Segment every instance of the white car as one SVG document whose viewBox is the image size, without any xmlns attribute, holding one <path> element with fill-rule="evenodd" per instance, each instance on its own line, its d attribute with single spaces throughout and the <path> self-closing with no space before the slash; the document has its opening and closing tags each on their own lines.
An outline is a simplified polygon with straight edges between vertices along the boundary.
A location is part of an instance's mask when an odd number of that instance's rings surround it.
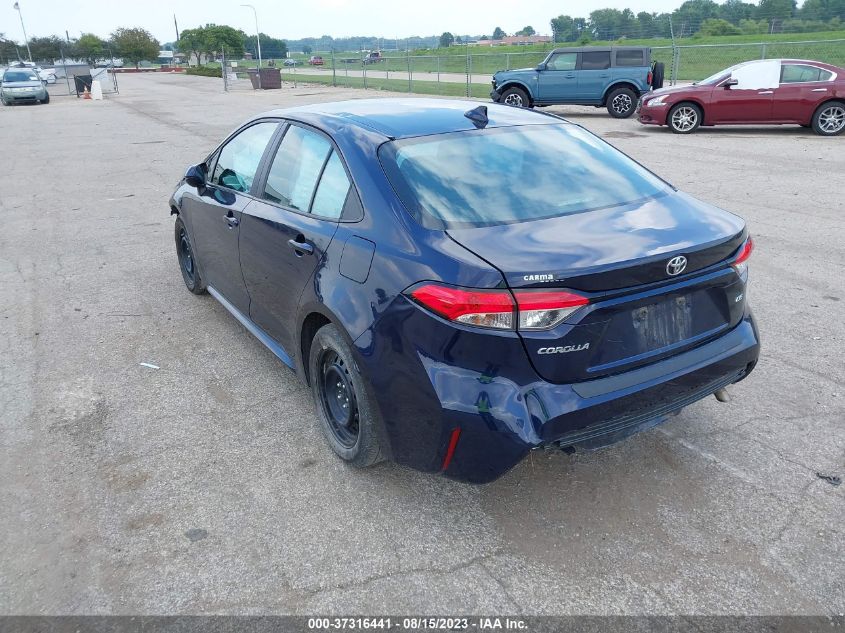
<svg viewBox="0 0 845 633">
<path fill-rule="evenodd" d="M 56 84 L 56 70 L 53 68 L 45 69 L 35 66 L 34 69 L 42 80 L 47 82 L 49 84 Z"/>
</svg>

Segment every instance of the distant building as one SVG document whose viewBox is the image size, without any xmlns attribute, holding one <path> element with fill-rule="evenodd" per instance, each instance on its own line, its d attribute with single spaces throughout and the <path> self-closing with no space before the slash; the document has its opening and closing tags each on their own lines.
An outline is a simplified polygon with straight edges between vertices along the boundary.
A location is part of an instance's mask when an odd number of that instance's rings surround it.
<svg viewBox="0 0 845 633">
<path fill-rule="evenodd" d="M 498 40 L 487 39 L 478 41 L 477 46 L 512 46 L 529 45 L 551 43 L 552 39 L 551 36 L 534 35 L 530 36 L 508 36 Z"/>
<path fill-rule="evenodd" d="M 162 65 L 172 65 L 174 61 L 174 51 L 170 50 L 159 50 L 157 61 Z"/>
</svg>

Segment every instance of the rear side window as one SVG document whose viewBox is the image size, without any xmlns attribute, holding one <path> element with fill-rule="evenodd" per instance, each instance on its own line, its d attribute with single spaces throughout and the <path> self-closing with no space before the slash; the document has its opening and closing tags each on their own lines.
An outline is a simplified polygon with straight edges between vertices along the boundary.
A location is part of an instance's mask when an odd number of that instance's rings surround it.
<svg viewBox="0 0 845 633">
<path fill-rule="evenodd" d="M 386 143 L 379 149 L 379 158 L 391 183 L 405 206 L 423 226 L 442 229 L 478 227 L 555 217 L 626 204 L 656 197 L 668 191 L 666 184 L 604 141 L 576 126 L 555 124 L 486 129 L 407 139 Z"/>
<path fill-rule="evenodd" d="M 582 57 L 581 64 L 581 70 L 601 70 L 610 68 L 610 51 L 605 51 L 603 52 L 585 52 L 581 53 Z"/>
<path fill-rule="evenodd" d="M 222 148 L 217 159 L 211 183 L 239 192 L 248 192 L 251 188 L 257 169 L 268 143 L 278 126 L 277 122 L 263 122 L 251 126 L 242 131 L 234 137 Z"/>
<path fill-rule="evenodd" d="M 795 83 L 806 82 L 827 81 L 834 75 L 830 72 L 813 66 L 796 64 L 783 64 L 781 71 L 781 76 L 780 83 Z"/>
<path fill-rule="evenodd" d="M 576 69 L 577 53 L 558 53 L 553 55 L 547 64 L 547 69 L 552 70 L 563 70 L 566 71 Z"/>
<path fill-rule="evenodd" d="M 268 200 L 302 212 L 308 212 L 317 182 L 332 149 L 331 143 L 321 135 L 298 126 L 291 126 L 286 133 L 270 168 L 263 197 Z"/>
<path fill-rule="evenodd" d="M 332 219 L 339 219 L 343 210 L 350 188 L 350 183 L 340 158 L 336 152 L 332 151 L 331 155 L 325 167 L 312 204 L 311 210 L 312 214 Z"/>
<path fill-rule="evenodd" d="M 644 50 L 618 50 L 616 53 L 616 65 L 621 66 L 636 67 L 645 66 L 644 54 Z"/>
</svg>

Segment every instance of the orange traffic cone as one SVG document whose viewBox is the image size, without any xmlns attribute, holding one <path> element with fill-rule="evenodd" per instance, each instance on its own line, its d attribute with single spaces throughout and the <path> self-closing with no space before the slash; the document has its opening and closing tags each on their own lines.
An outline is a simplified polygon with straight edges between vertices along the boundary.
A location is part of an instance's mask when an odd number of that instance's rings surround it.
<svg viewBox="0 0 845 633">
<path fill-rule="evenodd" d="M 91 95 L 87 86 L 84 89 L 83 99 L 87 99 L 88 100 L 92 99 Z"/>
</svg>

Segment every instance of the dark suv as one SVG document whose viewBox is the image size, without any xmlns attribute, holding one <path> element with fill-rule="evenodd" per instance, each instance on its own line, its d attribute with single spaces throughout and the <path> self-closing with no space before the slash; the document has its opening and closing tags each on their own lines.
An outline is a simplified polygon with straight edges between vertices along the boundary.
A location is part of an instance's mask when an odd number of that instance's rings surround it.
<svg viewBox="0 0 845 633">
<path fill-rule="evenodd" d="M 663 87 L 663 64 L 651 61 L 651 49 L 646 47 L 580 47 L 554 49 L 538 67 L 495 72 L 493 76 L 493 90 L 491 94 L 493 101 L 515 106 L 526 107 L 565 104 L 592 105 L 606 108 L 614 118 L 627 118 L 634 114 L 639 97 L 651 89 Z"/>
</svg>

